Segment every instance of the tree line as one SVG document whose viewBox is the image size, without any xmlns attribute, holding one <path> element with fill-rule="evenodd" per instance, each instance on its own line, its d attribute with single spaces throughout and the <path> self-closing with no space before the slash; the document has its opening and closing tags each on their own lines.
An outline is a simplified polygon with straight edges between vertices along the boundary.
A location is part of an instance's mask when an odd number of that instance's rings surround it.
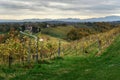
<svg viewBox="0 0 120 80">
<path fill-rule="evenodd" d="M 47 24 L 48 25 L 53 28 L 55 28 L 59 26 L 64 27 L 68 27 L 68 25 L 70 25 L 74 27 L 74 28 L 69 31 L 66 33 L 66 38 L 64 39 L 69 40 L 77 40 L 85 36 L 87 36 L 91 34 L 97 34 L 95 33 L 105 32 L 112 29 L 116 27 L 119 27 L 119 24 L 114 24 L 106 22 L 96 22 L 90 23 L 92 22 L 80 23 L 56 23 L 58 24 L 54 23 L 40 22 L 33 23 L 31 22 L 27 22 L 22 23 L 1 23 L 0 26 L 0 33 L 6 33 L 7 33 L 13 29 L 19 31 L 25 31 L 27 26 L 32 26 L 32 31 L 33 33 L 37 33 L 41 31 L 41 29 L 47 28 Z M 0 35 L 0 39 L 5 39 L 9 36 L 6 35 L 4 34 L 3 35 Z M 5 40 L 1 41 L 4 42 L 4 41 Z M 4 37 L 4 35 L 5 35 L 5 37 L 5 38 Z"/>
</svg>

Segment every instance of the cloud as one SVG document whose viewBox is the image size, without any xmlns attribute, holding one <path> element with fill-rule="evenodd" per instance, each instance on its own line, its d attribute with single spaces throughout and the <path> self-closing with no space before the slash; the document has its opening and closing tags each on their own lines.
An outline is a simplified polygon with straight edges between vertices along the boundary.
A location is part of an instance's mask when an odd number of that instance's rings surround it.
<svg viewBox="0 0 120 80">
<path fill-rule="evenodd" d="M 72 17 L 70 18 L 75 17 L 79 17 L 77 18 L 84 17 L 82 18 L 91 17 L 97 17 L 101 16 L 112 15 L 116 14 L 120 15 L 120 7 L 119 3 L 120 4 L 119 0 L 113 0 L 115 1 L 109 0 L 98 0 L 100 1 L 96 0 L 1 0 L 0 3 L 0 17 L 3 16 L 3 17 L 7 16 L 8 19 L 11 16 L 15 18 L 18 18 L 17 16 L 19 15 L 19 19 L 20 17 L 25 18 L 29 18 L 31 16 L 31 17 L 40 18 L 57 18 Z M 29 17 L 27 17 L 28 15 Z"/>
</svg>

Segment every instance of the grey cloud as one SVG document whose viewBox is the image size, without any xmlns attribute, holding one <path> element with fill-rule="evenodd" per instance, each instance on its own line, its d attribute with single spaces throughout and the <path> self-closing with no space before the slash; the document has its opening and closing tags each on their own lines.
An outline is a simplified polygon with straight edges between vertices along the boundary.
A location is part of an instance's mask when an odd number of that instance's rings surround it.
<svg viewBox="0 0 120 80">
<path fill-rule="evenodd" d="M 38 8 L 39 9 L 43 9 L 44 11 L 43 7 L 34 6 L 37 4 L 31 4 L 33 3 L 27 4 L 23 3 L 22 1 L 22 3 L 18 2 L 20 3 L 14 2 L 1 2 L 0 4 L 0 8 L 3 8 L 7 10 L 8 9 L 9 10 L 10 8 L 11 12 L 13 10 L 24 10 L 22 9 L 34 10 Z"/>
<path fill-rule="evenodd" d="M 109 0 L 98 0 L 100 1 L 96 0 L 1 0 L 0 3 L 0 9 L 3 9 L 0 12 L 1 13 L 3 13 L 0 15 L 4 14 L 8 14 L 6 15 L 11 14 L 9 15 L 15 14 L 19 14 L 23 15 L 22 14 L 21 10 L 22 11 L 26 13 L 22 13 L 25 14 L 31 13 L 33 15 L 39 14 L 41 15 L 45 15 L 49 13 L 49 14 L 54 15 L 54 14 L 57 15 L 57 14 L 60 15 L 64 15 L 65 11 L 69 16 L 69 14 L 72 15 L 70 14 L 77 15 L 75 14 L 82 15 L 89 15 L 90 12 L 92 14 L 90 15 L 99 14 L 109 14 L 107 13 L 113 14 L 115 13 L 120 14 L 120 7 L 119 3 L 120 4 L 119 0 L 113 0 L 115 1 Z M 50 4 L 53 3 L 52 5 Z M 66 5 L 63 5 L 64 4 Z M 8 11 L 10 12 L 7 12 Z"/>
</svg>

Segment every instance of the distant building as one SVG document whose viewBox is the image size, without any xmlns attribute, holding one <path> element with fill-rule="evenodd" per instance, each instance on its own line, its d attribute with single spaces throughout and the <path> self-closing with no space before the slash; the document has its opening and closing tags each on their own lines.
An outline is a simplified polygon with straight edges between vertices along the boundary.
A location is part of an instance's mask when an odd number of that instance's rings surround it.
<svg viewBox="0 0 120 80">
<path fill-rule="evenodd" d="M 50 26 L 48 23 L 46 27 L 49 28 Z"/>
<path fill-rule="evenodd" d="M 32 26 L 31 25 L 27 25 L 26 27 L 26 31 L 27 30 L 31 32 L 32 30 Z"/>
<path fill-rule="evenodd" d="M 25 30 L 31 31 L 29 32 L 37 33 L 41 31 L 41 29 L 35 26 L 29 25 L 23 25 L 22 24 L 21 29 L 24 33 Z"/>
</svg>

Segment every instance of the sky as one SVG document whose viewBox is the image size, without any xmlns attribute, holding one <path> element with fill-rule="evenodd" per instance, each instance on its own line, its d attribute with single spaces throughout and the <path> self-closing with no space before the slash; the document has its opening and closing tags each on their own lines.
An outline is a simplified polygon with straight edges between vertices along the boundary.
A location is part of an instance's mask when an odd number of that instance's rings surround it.
<svg viewBox="0 0 120 80">
<path fill-rule="evenodd" d="M 120 16 L 120 0 L 0 0 L 0 19 L 19 19 L 17 20 L 24 19 L 29 19 L 33 18 L 37 19 L 52 18 L 50 19 L 67 18 L 78 18 L 82 19 L 91 18 L 101 17 L 115 15 Z"/>
</svg>

